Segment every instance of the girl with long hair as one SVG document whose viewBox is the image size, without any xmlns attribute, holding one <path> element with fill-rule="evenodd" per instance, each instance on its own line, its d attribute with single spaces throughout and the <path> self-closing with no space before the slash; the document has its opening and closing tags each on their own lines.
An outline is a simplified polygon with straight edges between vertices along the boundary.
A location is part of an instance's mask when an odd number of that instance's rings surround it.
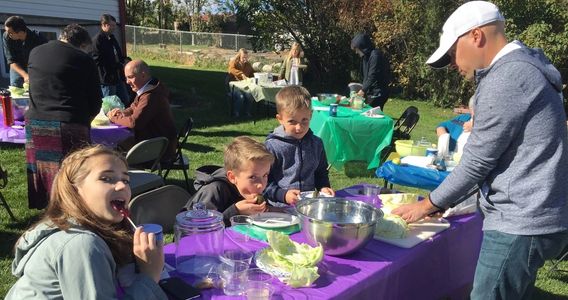
<svg viewBox="0 0 568 300">
<path fill-rule="evenodd" d="M 15 245 L 15 258 L 12 265 L 12 273 L 19 278 L 7 295 L 5 299 L 115 299 L 119 296 L 134 299 L 168 299 L 157 283 L 164 264 L 163 250 L 160 243 L 156 244 L 154 233 L 145 234 L 139 226 L 132 235 L 129 225 L 121 213 L 121 208 L 127 207 L 131 197 L 127 164 L 123 156 L 106 147 L 98 145 L 88 147 L 72 153 L 63 161 L 54 181 L 47 209 L 42 219 L 24 233 Z M 135 273 L 133 268 L 129 268 L 135 260 L 139 272 Z"/>
<path fill-rule="evenodd" d="M 296 85 L 301 85 L 303 80 L 303 74 L 307 69 L 307 65 L 303 56 L 301 45 L 297 42 L 294 42 L 287 56 L 282 63 L 281 69 L 280 70 L 279 79 L 285 79 L 289 84 Z"/>
</svg>

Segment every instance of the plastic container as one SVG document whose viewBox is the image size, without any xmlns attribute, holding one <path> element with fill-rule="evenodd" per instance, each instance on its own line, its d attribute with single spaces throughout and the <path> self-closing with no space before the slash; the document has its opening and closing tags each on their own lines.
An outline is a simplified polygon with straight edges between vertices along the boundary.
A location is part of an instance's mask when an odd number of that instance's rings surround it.
<svg viewBox="0 0 568 300">
<path fill-rule="evenodd" d="M 426 152 L 426 151 L 429 147 L 429 145 L 414 145 L 414 141 L 412 140 L 399 140 L 395 141 L 395 147 L 396 151 L 401 157 L 408 156 L 425 156 Z"/>
<path fill-rule="evenodd" d="M 224 229 L 223 216 L 220 212 L 206 209 L 203 204 L 197 203 L 192 210 L 180 213 L 176 217 L 175 232 L 176 252 L 175 250 L 176 270 L 181 273 L 195 275 L 199 277 L 205 277 L 209 274 L 215 271 L 219 263 L 219 257 L 223 252 Z"/>
</svg>

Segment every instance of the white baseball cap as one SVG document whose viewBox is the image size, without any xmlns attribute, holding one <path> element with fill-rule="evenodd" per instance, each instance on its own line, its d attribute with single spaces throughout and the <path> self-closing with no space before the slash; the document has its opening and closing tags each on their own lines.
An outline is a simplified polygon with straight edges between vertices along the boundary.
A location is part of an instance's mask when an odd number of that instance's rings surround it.
<svg viewBox="0 0 568 300">
<path fill-rule="evenodd" d="M 475 28 L 488 24 L 495 21 L 505 21 L 497 6 L 489 2 L 483 1 L 471 1 L 462 5 L 452 13 L 443 26 L 439 46 L 425 63 L 434 68 L 442 68 L 448 65 L 451 59 L 447 53 L 460 36 Z"/>
</svg>

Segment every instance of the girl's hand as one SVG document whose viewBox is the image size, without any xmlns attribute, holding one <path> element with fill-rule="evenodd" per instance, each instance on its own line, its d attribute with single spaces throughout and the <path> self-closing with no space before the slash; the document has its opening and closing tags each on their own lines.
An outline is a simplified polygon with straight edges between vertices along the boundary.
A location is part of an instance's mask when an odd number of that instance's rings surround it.
<svg viewBox="0 0 568 300">
<path fill-rule="evenodd" d="M 154 233 L 146 233 L 142 231 L 142 227 L 138 227 L 134 233 L 133 246 L 133 252 L 134 254 L 141 273 L 148 275 L 151 278 L 157 283 L 164 266 L 164 261 L 163 248 L 162 244 L 156 245 L 156 242 Z"/>
</svg>

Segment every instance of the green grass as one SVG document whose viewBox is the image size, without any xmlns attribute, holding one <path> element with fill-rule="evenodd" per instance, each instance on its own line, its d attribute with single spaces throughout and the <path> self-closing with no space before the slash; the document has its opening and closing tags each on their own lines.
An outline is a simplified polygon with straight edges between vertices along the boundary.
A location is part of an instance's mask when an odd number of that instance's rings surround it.
<svg viewBox="0 0 568 300">
<path fill-rule="evenodd" d="M 223 147 L 235 136 L 248 135 L 260 141 L 278 124 L 272 116 L 266 116 L 264 108 L 259 111 L 259 117 L 255 125 L 251 120 L 236 120 L 229 117 L 229 106 L 223 82 L 226 73 L 222 70 L 190 69 L 167 62 L 147 60 L 152 67 L 153 75 L 161 79 L 173 92 L 172 102 L 182 106 L 173 110 L 178 127 L 189 117 L 194 117 L 195 125 L 185 152 L 191 159 L 191 178 L 196 167 L 207 164 L 222 164 Z M 27 186 L 25 174 L 25 159 L 23 145 L 0 144 L 0 163 L 9 173 L 9 183 L 7 189 L 1 190 L 19 221 L 11 223 L 4 209 L 0 207 L 0 279 L 0 295 L 2 299 L 16 279 L 11 274 L 10 267 L 13 256 L 13 246 L 22 231 L 38 219 L 38 211 L 27 209 Z M 387 103 L 385 113 L 397 118 L 407 106 L 412 105 L 418 107 L 421 119 L 412 134 L 415 140 L 425 136 L 431 142 L 435 141 L 434 127 L 443 120 L 450 118 L 453 114 L 450 109 L 440 109 L 424 102 L 393 99 Z M 548 274 L 549 266 L 545 266 L 539 273 L 536 293 L 534 299 L 557 299 L 561 297 L 568 297 L 568 278 L 567 273 Z M 349 173 L 355 177 L 348 177 L 345 173 L 332 169 L 330 175 L 332 186 L 337 189 L 361 182 L 367 182 L 383 185 L 382 180 L 373 177 L 371 172 L 362 171 Z M 168 183 L 184 186 L 183 175 L 180 171 L 173 171 L 168 178 Z M 424 195 L 425 191 L 396 186 L 397 189 L 408 191 L 418 191 Z M 568 270 L 568 262 L 563 262 L 559 268 Z M 341 86 L 329 90 L 342 90 Z"/>
</svg>

